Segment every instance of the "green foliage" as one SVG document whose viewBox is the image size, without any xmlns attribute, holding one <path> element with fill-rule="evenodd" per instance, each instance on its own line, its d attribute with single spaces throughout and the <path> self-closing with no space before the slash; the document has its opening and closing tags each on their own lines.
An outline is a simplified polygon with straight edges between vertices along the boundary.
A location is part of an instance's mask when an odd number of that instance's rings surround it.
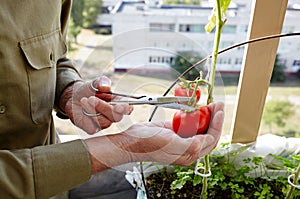
<svg viewBox="0 0 300 199">
<path fill-rule="evenodd" d="M 68 29 L 69 41 L 77 43 L 77 37 L 80 33 L 81 31 L 81 27 L 75 24 L 73 18 L 70 18 L 69 26 Z"/>
<path fill-rule="evenodd" d="M 178 52 L 178 53 L 174 60 L 172 61 L 171 66 L 176 72 L 176 76 L 178 73 L 181 74 L 186 70 L 189 68 L 198 61 L 202 59 L 203 57 L 197 53 L 193 51 L 180 51 L 182 52 Z M 189 80 L 193 80 L 197 78 L 199 75 L 199 71 L 203 71 L 204 70 L 203 66 L 198 66 L 200 67 L 195 68 L 188 73 L 185 77 L 185 79 Z"/>
<path fill-rule="evenodd" d="M 71 16 L 72 19 L 73 17 L 73 22 L 75 26 L 78 26 L 84 28 L 88 28 L 97 25 L 97 20 L 96 22 L 97 17 L 101 12 L 102 4 L 102 0 L 74 0 L 72 7 Z"/>
<path fill-rule="evenodd" d="M 284 169 L 284 168 L 291 172 L 293 172 L 293 169 L 297 167 L 299 162 L 300 162 L 300 155 L 292 155 L 288 157 L 277 156 L 273 156 L 274 158 L 278 160 L 280 164 L 278 165 L 277 166 L 278 169 Z"/>
<path fill-rule="evenodd" d="M 210 33 L 216 26 L 216 23 L 222 23 L 221 25 L 222 27 L 225 23 L 225 20 L 226 12 L 231 2 L 231 0 L 222 0 L 220 1 L 221 17 L 222 21 L 217 21 L 217 11 L 216 6 L 212 11 L 212 15 L 210 16 L 210 20 L 208 24 L 205 27 L 206 32 Z"/>
<path fill-rule="evenodd" d="M 241 166 L 237 167 L 235 163 L 237 157 L 245 148 L 235 151 L 230 151 L 230 143 L 225 143 L 220 146 L 221 150 L 226 152 L 225 155 L 219 155 L 215 153 L 210 154 L 212 175 L 208 179 L 208 183 L 207 198 L 214 199 L 279 199 L 284 198 L 289 188 L 289 185 L 286 177 L 282 176 L 267 176 L 267 167 L 263 161 L 263 157 L 248 157 L 243 160 L 244 164 Z M 163 174 L 160 173 L 150 176 L 147 180 L 149 192 L 153 194 L 157 192 L 152 187 L 157 187 L 161 198 L 200 198 L 200 189 L 202 181 L 202 178 L 194 173 L 195 164 L 188 167 L 175 166 L 174 172 L 168 173 L 164 169 Z M 288 172 L 294 170 L 300 162 L 299 154 L 298 156 L 284 157 L 277 158 L 284 165 L 279 169 L 287 169 L 286 164 L 289 166 Z M 260 170 L 263 175 L 262 177 L 249 177 L 249 173 L 256 170 Z M 300 190 L 297 189 L 293 191 L 293 195 L 296 199 L 300 197 Z M 162 175 L 163 182 L 158 180 L 160 175 Z"/>
<path fill-rule="evenodd" d="M 81 0 L 85 2 L 84 4 L 83 15 L 83 27 L 87 28 L 92 27 L 96 25 L 97 25 L 97 20 L 96 22 L 97 16 L 101 13 L 102 1 L 103 0 Z"/>
<path fill-rule="evenodd" d="M 102 1 L 103 0 L 73 0 L 73 1 L 70 20 L 68 29 L 68 33 L 70 40 L 70 42 L 74 42 L 77 43 L 77 37 L 80 33 L 82 28 L 88 28 L 93 26 L 97 24 L 97 20 L 96 22 L 97 16 L 101 13 Z M 71 43 L 69 43 L 69 46 L 71 46 Z"/>
<path fill-rule="evenodd" d="M 83 17 L 83 13 L 85 6 L 85 0 L 73 0 L 72 8 L 71 13 L 71 17 L 73 20 L 74 26 L 77 26 L 82 27 L 83 25 L 83 21 L 84 21 Z"/>
<path fill-rule="evenodd" d="M 279 55 L 277 55 L 275 60 L 274 67 L 272 72 L 271 81 L 272 83 L 277 82 L 284 82 L 286 79 L 284 72 L 285 68 L 285 65 L 284 65 L 280 62 Z"/>
<path fill-rule="evenodd" d="M 82 15 L 84 7 L 84 1 L 82 0 L 73 0 L 72 8 L 71 13 L 70 20 L 68 28 L 68 33 L 69 39 L 68 43 L 69 49 L 72 49 L 72 47 L 71 43 L 73 42 L 77 43 L 77 37 L 80 33 L 82 28 L 83 22 L 83 17 Z"/>
<path fill-rule="evenodd" d="M 281 157 L 279 159 L 285 167 L 286 168 L 291 172 L 292 173 L 290 174 L 294 176 L 292 181 L 291 181 L 294 185 L 299 186 L 300 168 L 300 154 L 296 154 L 298 155 L 290 155 L 290 158 L 292 159 L 285 159 Z M 290 199 L 294 197 L 300 198 L 300 193 L 296 191 L 295 190 L 296 187 L 289 185 L 286 192 L 287 192 L 285 199 Z M 299 187 L 298 190 L 299 192 Z"/>
<path fill-rule="evenodd" d="M 294 115 L 293 104 L 288 101 L 272 100 L 271 100 L 265 104 L 265 106 L 263 116 L 263 122 L 268 125 L 269 125 L 270 130 L 272 133 L 272 125 L 274 124 L 278 126 L 279 127 L 284 127 L 286 124 L 287 119 L 288 119 Z"/>
</svg>

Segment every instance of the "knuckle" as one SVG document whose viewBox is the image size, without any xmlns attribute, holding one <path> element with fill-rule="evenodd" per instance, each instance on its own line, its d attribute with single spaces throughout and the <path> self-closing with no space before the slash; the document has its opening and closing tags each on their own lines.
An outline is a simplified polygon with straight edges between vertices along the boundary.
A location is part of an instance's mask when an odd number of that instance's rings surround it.
<svg viewBox="0 0 300 199">
<path fill-rule="evenodd" d="M 100 126 L 105 129 L 106 128 L 110 127 L 112 123 L 110 122 L 105 122 L 100 125 Z"/>
<path fill-rule="evenodd" d="M 123 116 L 124 115 L 118 114 L 114 114 L 113 117 L 115 122 L 118 122 L 122 120 Z"/>
<path fill-rule="evenodd" d="M 87 128 L 89 129 L 85 129 L 86 133 L 90 135 L 93 135 L 95 132 L 95 130 L 91 128 Z"/>
</svg>

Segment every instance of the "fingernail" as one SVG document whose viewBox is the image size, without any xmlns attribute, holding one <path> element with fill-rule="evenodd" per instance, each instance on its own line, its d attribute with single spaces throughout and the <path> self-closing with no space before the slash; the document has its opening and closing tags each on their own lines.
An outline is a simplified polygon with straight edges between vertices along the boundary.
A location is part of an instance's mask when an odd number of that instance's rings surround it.
<svg viewBox="0 0 300 199">
<path fill-rule="evenodd" d="M 87 99 L 89 103 L 95 103 L 96 96 L 95 98 L 95 96 L 91 96 Z"/>
<path fill-rule="evenodd" d="M 121 106 L 116 105 L 115 107 L 115 111 L 119 113 L 123 113 L 124 109 L 124 108 L 125 107 Z"/>
<path fill-rule="evenodd" d="M 111 82 L 109 78 L 105 76 L 101 76 L 100 79 L 99 85 L 102 87 L 110 87 L 111 86 Z"/>
</svg>

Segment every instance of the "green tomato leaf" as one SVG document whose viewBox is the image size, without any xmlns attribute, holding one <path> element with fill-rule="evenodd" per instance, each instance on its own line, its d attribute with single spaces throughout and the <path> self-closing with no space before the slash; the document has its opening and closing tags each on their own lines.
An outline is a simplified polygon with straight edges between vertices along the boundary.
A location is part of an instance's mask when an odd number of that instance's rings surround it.
<svg viewBox="0 0 300 199">
<path fill-rule="evenodd" d="M 215 2 L 215 5 L 213 9 L 208 23 L 205 27 L 206 32 L 210 33 L 215 27 L 216 25 L 216 20 L 217 12 L 216 5 L 217 5 Z M 221 14 L 222 20 L 224 21 L 226 20 L 223 20 L 225 17 L 226 16 L 226 12 L 231 2 L 231 0 L 220 0 Z M 223 25 L 224 25 L 224 22 L 223 21 Z"/>
<path fill-rule="evenodd" d="M 300 161 L 300 155 L 291 155 L 291 158 L 296 159 L 294 160 Z"/>
<path fill-rule="evenodd" d="M 201 183 L 202 181 L 202 177 L 197 175 L 195 175 L 193 181 L 193 186 L 195 186 Z"/>
<path fill-rule="evenodd" d="M 216 18 L 215 9 L 214 8 L 212 12 L 213 12 L 211 16 L 210 17 L 209 23 L 205 26 L 205 30 L 208 34 L 209 33 L 215 28 L 216 24 Z"/>
<path fill-rule="evenodd" d="M 171 187 L 172 190 L 179 189 L 181 189 L 184 185 L 186 182 L 187 181 L 180 180 L 176 180 L 172 182 Z"/>
</svg>

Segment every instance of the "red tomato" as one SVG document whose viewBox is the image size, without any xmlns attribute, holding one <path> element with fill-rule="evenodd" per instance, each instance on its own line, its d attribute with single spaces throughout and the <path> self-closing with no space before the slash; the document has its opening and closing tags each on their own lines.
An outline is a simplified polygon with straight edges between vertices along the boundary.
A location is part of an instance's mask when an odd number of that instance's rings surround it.
<svg viewBox="0 0 300 199">
<path fill-rule="evenodd" d="M 173 129 L 179 136 L 184 137 L 190 137 L 199 134 L 205 133 L 209 126 L 210 121 L 211 113 L 208 107 L 206 105 L 195 111 L 191 112 L 186 112 L 182 110 L 176 111 L 173 117 Z"/>
<path fill-rule="evenodd" d="M 175 88 L 174 95 L 177 96 L 191 97 L 193 93 L 194 90 L 192 89 L 196 86 L 192 86 L 192 88 L 188 89 L 188 90 L 187 92 L 187 88 L 183 87 L 185 86 L 177 85 Z M 200 89 L 197 89 L 195 95 L 196 102 L 198 102 L 200 99 L 201 93 Z"/>
</svg>

